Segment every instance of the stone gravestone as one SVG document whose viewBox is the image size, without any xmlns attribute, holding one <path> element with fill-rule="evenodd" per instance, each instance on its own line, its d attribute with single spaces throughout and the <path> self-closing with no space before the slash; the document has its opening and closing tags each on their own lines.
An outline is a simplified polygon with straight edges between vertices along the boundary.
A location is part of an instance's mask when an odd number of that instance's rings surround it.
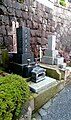
<svg viewBox="0 0 71 120">
<path fill-rule="evenodd" d="M 31 51 L 30 46 L 30 29 L 26 27 L 19 27 L 21 28 L 17 28 L 17 54 L 14 54 L 14 62 L 21 64 L 27 64 L 27 59 L 30 59 L 30 62 L 33 62 L 34 60 L 33 52 Z"/>
<path fill-rule="evenodd" d="M 45 54 L 42 58 L 42 62 L 47 64 L 54 65 L 52 64 L 60 65 L 58 64 L 63 64 L 64 60 L 64 58 L 59 56 L 58 55 L 58 50 L 55 49 L 56 45 L 56 36 L 54 35 L 48 35 L 48 49 L 45 50 Z"/>
<path fill-rule="evenodd" d="M 26 27 L 22 26 L 22 27 L 16 29 L 17 37 L 17 53 L 14 53 L 13 56 L 13 63 L 11 64 L 12 66 L 13 72 L 15 73 L 23 76 L 24 74 L 24 66 L 27 65 L 27 60 L 30 59 L 30 64 L 33 64 L 34 62 L 34 55 L 30 48 L 30 29 Z"/>
</svg>

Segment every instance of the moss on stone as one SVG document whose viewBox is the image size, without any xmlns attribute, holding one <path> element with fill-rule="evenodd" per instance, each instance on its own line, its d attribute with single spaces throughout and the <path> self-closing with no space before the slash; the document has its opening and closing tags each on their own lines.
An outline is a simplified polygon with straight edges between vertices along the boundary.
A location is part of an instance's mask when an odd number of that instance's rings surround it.
<svg viewBox="0 0 71 120">
<path fill-rule="evenodd" d="M 39 93 L 38 94 L 34 93 L 32 95 L 34 99 L 34 109 L 33 113 L 37 111 L 39 109 L 47 102 L 52 98 L 60 91 L 64 88 L 64 81 L 60 81 L 60 83 L 58 80 L 58 84 L 48 89 L 43 92 Z"/>
<path fill-rule="evenodd" d="M 57 86 L 53 86 L 55 87 L 52 87 L 48 90 L 44 91 L 43 93 L 36 95 L 38 96 L 34 98 L 34 106 L 35 110 L 34 111 L 38 110 L 40 108 L 50 99 L 57 93 Z"/>
<path fill-rule="evenodd" d="M 60 80 L 61 80 L 61 74 L 59 70 L 54 68 L 55 69 L 49 68 L 47 68 L 46 73 L 46 75 L 55 79 Z"/>
<path fill-rule="evenodd" d="M 61 74 L 61 79 L 64 80 L 65 72 L 66 71 L 60 70 Z"/>
</svg>

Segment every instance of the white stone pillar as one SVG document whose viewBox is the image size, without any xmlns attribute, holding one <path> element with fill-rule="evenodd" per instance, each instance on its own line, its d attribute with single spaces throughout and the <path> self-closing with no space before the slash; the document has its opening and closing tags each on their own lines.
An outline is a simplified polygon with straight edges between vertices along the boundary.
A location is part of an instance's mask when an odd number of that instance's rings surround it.
<svg viewBox="0 0 71 120">
<path fill-rule="evenodd" d="M 42 59 L 42 48 L 40 46 L 40 63 Z"/>
<path fill-rule="evenodd" d="M 12 21 L 12 28 L 13 40 L 13 51 L 17 53 L 17 41 L 16 32 L 16 28 L 20 27 L 19 26 L 19 23 L 14 21 Z"/>
</svg>

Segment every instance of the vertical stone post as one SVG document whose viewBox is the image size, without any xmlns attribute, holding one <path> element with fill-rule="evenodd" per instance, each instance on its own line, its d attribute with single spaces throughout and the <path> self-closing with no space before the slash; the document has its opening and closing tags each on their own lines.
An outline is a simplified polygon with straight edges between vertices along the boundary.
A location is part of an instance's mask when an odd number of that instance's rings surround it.
<svg viewBox="0 0 71 120">
<path fill-rule="evenodd" d="M 17 41 L 16 32 L 16 28 L 20 27 L 19 26 L 19 23 L 14 21 L 12 21 L 12 26 L 13 38 L 13 51 L 16 52 L 17 52 Z"/>
</svg>

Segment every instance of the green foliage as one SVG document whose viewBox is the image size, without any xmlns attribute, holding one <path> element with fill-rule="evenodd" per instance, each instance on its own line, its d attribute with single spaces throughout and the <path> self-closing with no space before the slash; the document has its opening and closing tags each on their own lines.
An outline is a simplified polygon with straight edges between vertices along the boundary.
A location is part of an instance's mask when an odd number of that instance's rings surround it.
<svg viewBox="0 0 71 120">
<path fill-rule="evenodd" d="M 64 0 L 60 0 L 59 4 L 65 7 L 66 7 L 66 2 Z"/>
<path fill-rule="evenodd" d="M 17 0 L 17 2 L 22 3 L 25 1 L 23 0 Z"/>
<path fill-rule="evenodd" d="M 12 74 L 4 77 L 0 77 L 0 120 L 16 120 L 20 113 L 22 104 L 24 104 L 28 99 L 30 94 L 29 89 L 29 88 L 26 81 L 25 80 L 25 79 L 18 75 L 14 75 Z"/>
<path fill-rule="evenodd" d="M 2 49 L 2 59 L 3 67 L 6 69 L 4 70 L 8 69 L 9 62 L 9 58 L 8 51 L 7 49 Z"/>
</svg>

